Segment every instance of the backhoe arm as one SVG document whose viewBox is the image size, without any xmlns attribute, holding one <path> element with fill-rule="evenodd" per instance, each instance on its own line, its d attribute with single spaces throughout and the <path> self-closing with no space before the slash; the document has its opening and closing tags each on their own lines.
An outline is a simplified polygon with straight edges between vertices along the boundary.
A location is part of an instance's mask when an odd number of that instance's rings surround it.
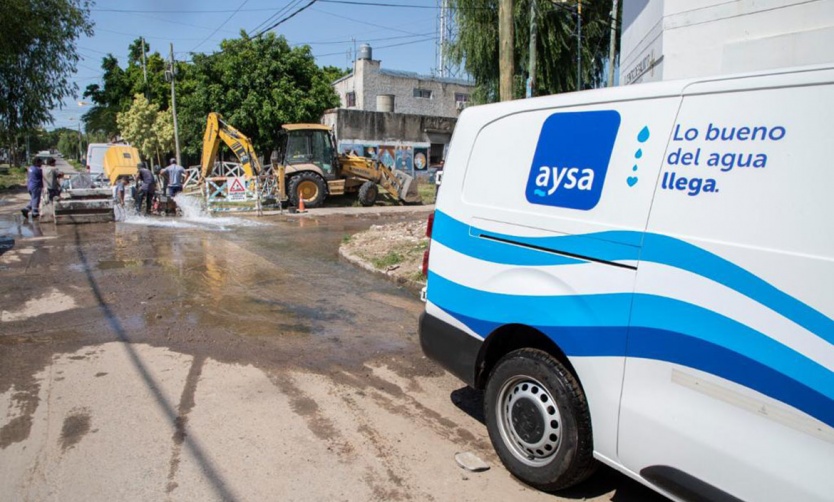
<svg viewBox="0 0 834 502">
<path fill-rule="evenodd" d="M 211 174 L 221 141 L 225 143 L 234 153 L 240 162 L 247 177 L 251 177 L 261 172 L 261 166 L 250 141 L 246 136 L 232 126 L 223 121 L 219 114 L 212 112 L 208 116 L 204 136 L 201 166 L 201 178 L 204 179 Z"/>
</svg>

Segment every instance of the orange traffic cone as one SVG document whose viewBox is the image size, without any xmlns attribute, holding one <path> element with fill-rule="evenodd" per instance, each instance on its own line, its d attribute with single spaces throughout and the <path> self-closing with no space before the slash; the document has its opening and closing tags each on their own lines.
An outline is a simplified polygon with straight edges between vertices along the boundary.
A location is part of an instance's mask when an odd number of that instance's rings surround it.
<svg viewBox="0 0 834 502">
<path fill-rule="evenodd" d="M 298 196 L 299 204 L 298 202 L 298 207 L 297 209 L 299 213 L 302 213 L 306 211 L 303 196 L 301 192 L 299 190 Z"/>
</svg>

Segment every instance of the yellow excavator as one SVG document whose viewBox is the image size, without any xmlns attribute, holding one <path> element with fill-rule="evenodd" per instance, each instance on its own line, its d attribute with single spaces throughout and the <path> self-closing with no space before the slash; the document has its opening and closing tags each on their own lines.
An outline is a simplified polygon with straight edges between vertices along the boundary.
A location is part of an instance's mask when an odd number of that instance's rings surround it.
<svg viewBox="0 0 834 502">
<path fill-rule="evenodd" d="M 306 207 L 320 207 L 328 196 L 356 192 L 362 206 L 372 206 L 377 198 L 379 185 L 402 203 L 415 204 L 421 201 L 414 178 L 403 172 L 390 169 L 378 161 L 356 156 L 338 154 L 335 137 L 330 127 L 319 124 L 284 124 L 279 134 L 278 150 L 272 155 L 275 175 L 280 177 L 278 200 L 287 200 L 296 207 L 302 199 Z M 220 142 L 226 143 L 238 158 L 246 177 L 259 176 L 264 172 L 250 141 L 247 137 L 222 119 L 219 114 L 212 112 L 208 116 L 203 145 L 201 177 L 205 180 L 213 169 Z"/>
</svg>

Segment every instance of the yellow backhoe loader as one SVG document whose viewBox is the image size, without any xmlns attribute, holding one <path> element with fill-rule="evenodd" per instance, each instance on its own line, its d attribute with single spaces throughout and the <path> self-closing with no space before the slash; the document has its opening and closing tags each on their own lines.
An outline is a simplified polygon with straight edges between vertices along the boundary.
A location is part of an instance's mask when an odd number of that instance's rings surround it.
<svg viewBox="0 0 834 502">
<path fill-rule="evenodd" d="M 422 202 L 413 177 L 403 172 L 390 169 L 378 161 L 361 157 L 337 154 L 335 137 L 330 127 L 319 124 L 285 124 L 279 134 L 278 148 L 273 158 L 274 174 L 278 179 L 278 199 L 282 201 L 288 199 L 291 205 L 297 206 L 302 198 L 306 207 L 314 208 L 322 205 L 328 196 L 349 193 L 358 193 L 359 202 L 364 206 L 374 205 L 380 186 L 401 202 L 409 204 Z M 211 175 L 220 142 L 225 142 L 239 159 L 246 177 L 251 178 L 264 174 L 264 172 L 248 138 L 223 120 L 218 114 L 211 112 L 208 117 L 203 146 L 201 177 L 205 180 Z"/>
</svg>

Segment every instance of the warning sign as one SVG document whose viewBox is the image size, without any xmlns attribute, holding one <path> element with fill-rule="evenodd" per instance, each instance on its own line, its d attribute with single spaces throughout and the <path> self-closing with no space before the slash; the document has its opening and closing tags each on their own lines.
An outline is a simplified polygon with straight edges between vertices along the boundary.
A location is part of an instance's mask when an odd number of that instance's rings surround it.
<svg viewBox="0 0 834 502">
<path fill-rule="evenodd" d="M 241 177 L 233 177 L 228 179 L 228 200 L 245 200 L 246 196 L 245 179 Z"/>
</svg>

